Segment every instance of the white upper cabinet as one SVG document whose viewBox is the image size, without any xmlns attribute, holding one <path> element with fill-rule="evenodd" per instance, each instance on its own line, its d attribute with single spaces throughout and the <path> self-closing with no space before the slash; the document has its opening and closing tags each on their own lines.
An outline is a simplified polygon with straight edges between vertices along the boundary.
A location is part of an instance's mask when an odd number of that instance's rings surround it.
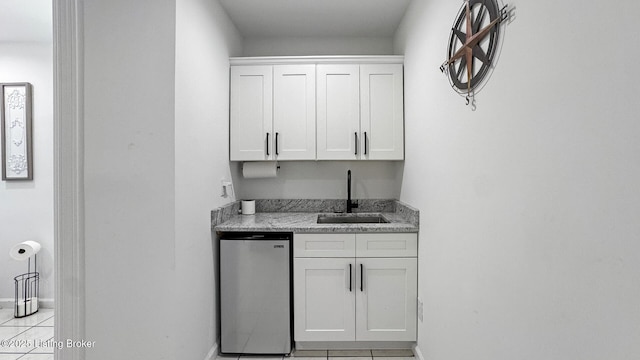
<svg viewBox="0 0 640 360">
<path fill-rule="evenodd" d="M 260 65 L 256 66 L 231 66 L 230 161 L 281 160 L 316 160 L 315 107 L 315 65 Z"/>
<path fill-rule="evenodd" d="M 403 71 L 402 58 L 394 56 L 378 57 L 306 57 L 238 58 L 231 59 L 230 132 L 230 161 L 279 160 L 404 160 Z"/>
<path fill-rule="evenodd" d="M 277 160 L 316 160 L 316 94 L 315 65 L 307 64 L 305 65 L 278 65 L 273 67 L 274 80 L 273 87 L 273 94 L 274 152 Z"/>
<path fill-rule="evenodd" d="M 317 65 L 318 88 L 317 102 L 318 106 L 317 121 L 318 141 L 317 156 L 318 160 L 354 160 L 359 158 L 358 150 L 358 139 L 360 131 L 359 80 L 359 65 L 344 65 L 326 64 L 328 65 Z"/>
<path fill-rule="evenodd" d="M 318 83 L 317 103 L 318 107 L 318 160 L 404 160 L 403 71 L 403 64 L 377 64 L 343 65 L 317 65 Z"/>
<path fill-rule="evenodd" d="M 273 91 L 272 66 L 240 66 L 231 68 L 230 99 L 230 161 L 259 160 L 272 160 L 274 155 L 272 134 L 273 130 L 273 114 L 272 110 L 273 100 Z"/>
<path fill-rule="evenodd" d="M 363 146 L 362 158 L 373 160 L 404 160 L 404 127 L 403 104 L 403 67 L 399 64 L 369 64 L 360 66 L 360 121 Z"/>
</svg>

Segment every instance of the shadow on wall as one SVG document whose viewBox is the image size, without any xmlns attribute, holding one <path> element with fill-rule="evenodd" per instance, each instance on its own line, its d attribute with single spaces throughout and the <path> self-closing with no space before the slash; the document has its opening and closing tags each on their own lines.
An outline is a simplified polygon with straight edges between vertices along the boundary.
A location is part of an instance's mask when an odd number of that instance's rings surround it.
<svg viewBox="0 0 640 360">
<path fill-rule="evenodd" d="M 325 199 L 343 198 L 347 196 L 346 183 L 347 170 L 351 169 L 353 185 L 352 192 L 354 198 L 366 198 L 370 199 L 385 198 L 399 199 L 404 167 L 404 161 L 288 161 L 278 163 L 280 169 L 276 178 L 253 179 L 245 179 L 242 175 L 242 162 L 232 162 L 230 167 L 236 199 L 257 199 L 278 198 L 287 199 L 302 198 Z"/>
</svg>

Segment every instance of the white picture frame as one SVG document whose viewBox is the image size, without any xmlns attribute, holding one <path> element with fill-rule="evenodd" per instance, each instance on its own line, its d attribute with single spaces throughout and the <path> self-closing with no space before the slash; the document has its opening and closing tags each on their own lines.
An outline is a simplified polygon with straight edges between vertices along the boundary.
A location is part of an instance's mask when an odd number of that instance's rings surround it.
<svg viewBox="0 0 640 360">
<path fill-rule="evenodd" d="M 2 168 L 2 180 L 10 181 L 13 180 L 33 180 L 32 108 L 32 84 L 25 82 L 23 83 L 0 83 L 0 114 L 1 136 Z"/>
</svg>

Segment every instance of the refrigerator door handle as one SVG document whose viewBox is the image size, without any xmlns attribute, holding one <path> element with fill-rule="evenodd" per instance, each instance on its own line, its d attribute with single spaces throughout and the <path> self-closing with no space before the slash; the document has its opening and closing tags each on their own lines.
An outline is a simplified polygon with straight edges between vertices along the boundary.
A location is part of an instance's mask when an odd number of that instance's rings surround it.
<svg viewBox="0 0 640 360">
<path fill-rule="evenodd" d="M 360 291 L 363 292 L 363 276 L 364 270 L 362 262 L 360 265 Z"/>
</svg>

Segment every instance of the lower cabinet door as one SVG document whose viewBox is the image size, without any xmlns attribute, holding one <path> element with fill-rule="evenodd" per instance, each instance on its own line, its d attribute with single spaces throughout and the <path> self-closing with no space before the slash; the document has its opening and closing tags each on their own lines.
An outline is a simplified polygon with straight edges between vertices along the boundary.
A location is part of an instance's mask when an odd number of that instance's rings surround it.
<svg viewBox="0 0 640 360">
<path fill-rule="evenodd" d="M 355 258 L 294 258 L 294 341 L 353 341 L 355 337 Z"/>
<path fill-rule="evenodd" d="M 356 258 L 356 277 L 357 281 L 356 296 L 356 341 L 415 341 L 417 333 L 417 258 Z"/>
</svg>

